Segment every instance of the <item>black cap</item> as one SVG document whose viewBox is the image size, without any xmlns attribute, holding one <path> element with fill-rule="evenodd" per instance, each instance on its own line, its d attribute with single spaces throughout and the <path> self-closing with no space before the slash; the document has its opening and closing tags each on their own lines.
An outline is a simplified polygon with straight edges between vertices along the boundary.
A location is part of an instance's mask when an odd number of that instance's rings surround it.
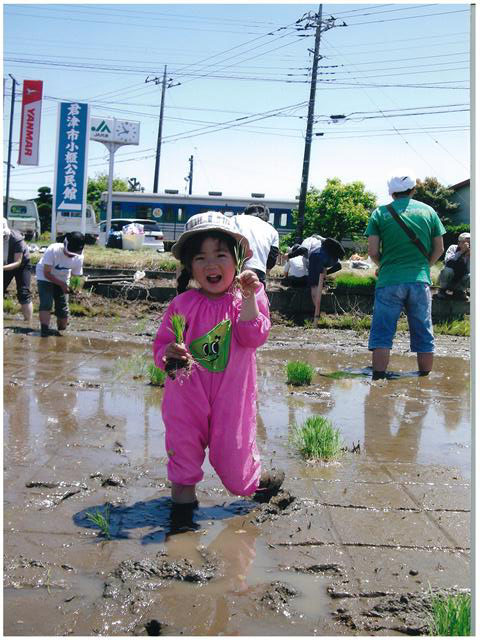
<svg viewBox="0 0 480 640">
<path fill-rule="evenodd" d="M 66 242 L 67 240 L 66 250 L 72 253 L 81 254 L 83 251 L 85 243 L 85 237 L 83 233 L 77 232 L 71 232 L 66 234 Z"/>
</svg>

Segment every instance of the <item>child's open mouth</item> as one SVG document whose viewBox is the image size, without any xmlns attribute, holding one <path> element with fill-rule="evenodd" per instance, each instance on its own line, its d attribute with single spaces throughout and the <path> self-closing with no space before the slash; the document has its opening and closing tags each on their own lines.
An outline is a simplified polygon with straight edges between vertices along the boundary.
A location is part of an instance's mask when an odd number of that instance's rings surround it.
<svg viewBox="0 0 480 640">
<path fill-rule="evenodd" d="M 207 276 L 207 281 L 212 284 L 216 284 L 220 282 L 222 278 L 223 277 L 219 274 L 215 275 L 211 275 Z"/>
</svg>

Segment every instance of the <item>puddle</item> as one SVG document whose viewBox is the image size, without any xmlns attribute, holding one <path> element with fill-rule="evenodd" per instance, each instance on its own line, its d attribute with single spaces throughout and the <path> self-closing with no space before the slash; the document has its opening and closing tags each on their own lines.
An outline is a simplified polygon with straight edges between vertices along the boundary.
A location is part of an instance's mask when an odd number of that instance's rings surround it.
<svg viewBox="0 0 480 640">
<path fill-rule="evenodd" d="M 207 460 L 204 465 L 205 478 L 199 487 L 200 508 L 194 512 L 192 530 L 172 534 L 161 406 L 162 390 L 135 375 L 124 362 L 149 352 L 149 345 L 121 343 L 72 335 L 47 343 L 32 335 L 5 335 L 4 402 L 4 455 L 6 584 L 4 633 L 8 635 L 326 635 L 349 635 L 349 629 L 336 627 L 331 614 L 335 607 L 326 589 L 336 575 L 328 570 L 298 570 L 332 555 L 344 521 L 323 511 L 328 502 L 344 511 L 357 501 L 343 496 L 364 481 L 370 487 L 368 496 L 378 513 L 375 499 L 391 508 L 416 511 L 416 483 L 426 488 L 434 465 L 437 481 L 460 492 L 468 485 L 470 466 L 469 362 L 461 358 L 437 357 L 434 371 L 427 379 L 411 375 L 413 359 L 398 355 L 392 357 L 393 379 L 373 383 L 368 375 L 368 356 L 307 349 L 301 354 L 317 371 L 310 387 L 288 387 L 284 371 L 287 361 L 299 359 L 299 350 L 272 345 L 258 353 L 258 443 L 264 463 L 285 469 L 289 488 L 297 498 L 285 511 L 259 512 L 255 503 L 230 496 L 220 484 Z M 314 413 L 327 417 L 339 428 L 347 448 L 357 445 L 358 454 L 349 454 L 335 466 L 306 465 L 289 446 L 290 430 Z M 467 550 L 468 542 L 442 518 L 437 528 L 446 538 L 430 544 Z M 86 515 L 97 510 L 109 517 L 111 539 L 99 537 L 99 529 Z M 118 579 L 119 566 L 128 561 L 141 564 L 137 577 L 124 583 Z M 388 488 L 404 475 L 412 487 L 407 497 Z M 313 540 L 318 546 L 308 551 L 287 546 Z M 448 508 L 460 508 L 461 499 L 442 498 Z M 186 575 L 208 575 L 203 582 L 188 581 Z M 410 549 L 407 524 L 405 530 L 405 549 Z M 178 574 L 172 569 L 174 562 L 183 563 Z M 336 496 L 325 494 L 330 484 Z"/>
</svg>

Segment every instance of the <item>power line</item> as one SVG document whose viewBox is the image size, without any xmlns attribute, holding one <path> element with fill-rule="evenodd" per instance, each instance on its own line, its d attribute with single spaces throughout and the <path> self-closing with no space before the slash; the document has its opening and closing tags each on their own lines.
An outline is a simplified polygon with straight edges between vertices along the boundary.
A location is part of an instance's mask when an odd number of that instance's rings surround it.
<svg viewBox="0 0 480 640">
<path fill-rule="evenodd" d="M 413 16 L 405 16 L 396 18 L 384 19 L 375 20 L 356 23 L 349 23 L 349 27 L 359 26 L 369 24 L 375 24 L 396 21 L 413 19 L 430 18 L 436 16 L 451 14 L 460 13 L 464 13 L 470 11 L 469 9 L 462 9 L 458 10 L 426 14 L 421 14 Z"/>
</svg>

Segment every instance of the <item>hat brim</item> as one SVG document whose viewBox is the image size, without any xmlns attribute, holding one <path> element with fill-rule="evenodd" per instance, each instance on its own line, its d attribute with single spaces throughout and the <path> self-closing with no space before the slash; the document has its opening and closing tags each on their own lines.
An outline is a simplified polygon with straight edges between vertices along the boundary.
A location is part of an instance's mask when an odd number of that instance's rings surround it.
<svg viewBox="0 0 480 640">
<path fill-rule="evenodd" d="M 181 252 L 186 242 L 194 235 L 204 232 L 218 231 L 226 234 L 232 237 L 240 244 L 244 247 L 246 253 L 247 255 L 250 250 L 248 239 L 240 233 L 225 228 L 224 226 L 209 223 L 204 225 L 199 225 L 189 231 L 184 232 L 175 244 L 171 247 L 171 252 L 177 260 L 181 260 Z"/>
</svg>

